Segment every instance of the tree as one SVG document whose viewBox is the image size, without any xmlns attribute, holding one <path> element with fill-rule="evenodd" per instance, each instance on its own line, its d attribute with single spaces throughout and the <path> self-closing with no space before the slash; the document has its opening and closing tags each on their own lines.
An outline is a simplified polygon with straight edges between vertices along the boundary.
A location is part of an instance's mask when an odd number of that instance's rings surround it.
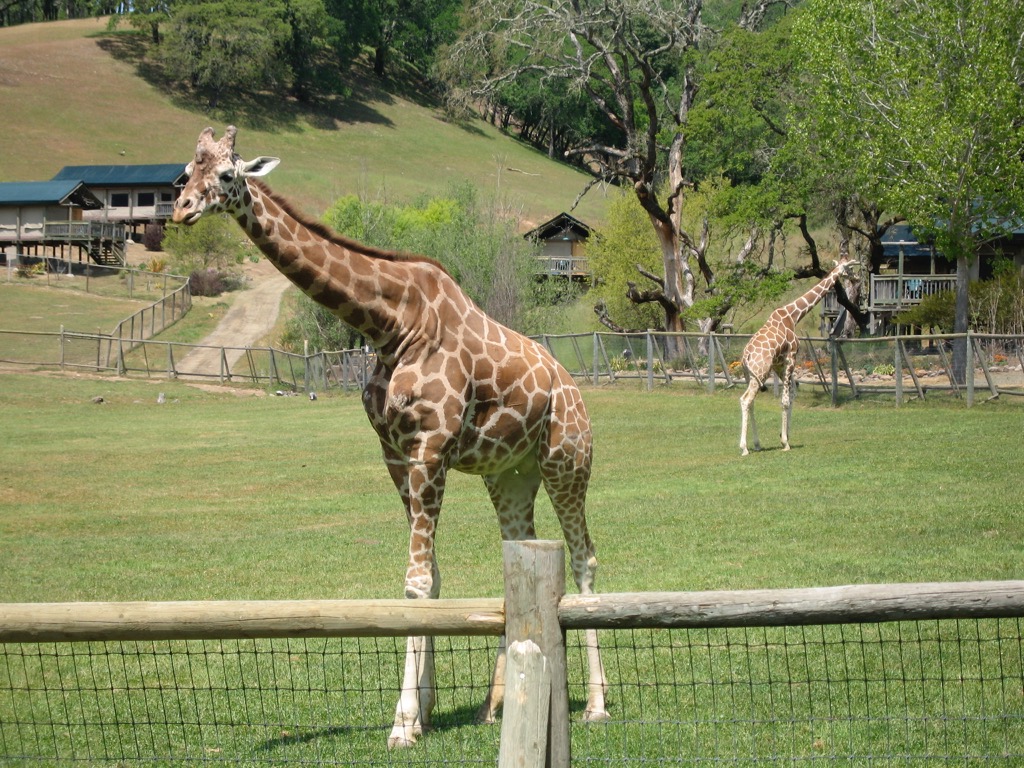
<svg viewBox="0 0 1024 768">
<path fill-rule="evenodd" d="M 161 25 L 168 21 L 171 17 L 174 0 L 161 0 L 156 2 L 136 2 L 129 5 L 119 4 L 115 8 L 106 9 L 106 12 L 111 14 L 109 21 L 109 26 L 112 30 L 117 27 L 122 19 L 126 18 L 131 26 L 149 33 L 152 44 L 159 45 L 161 41 Z"/>
<path fill-rule="evenodd" d="M 567 298 L 562 287 L 536 280 L 536 245 L 525 240 L 517 231 L 514 222 L 519 219 L 497 206 L 481 204 L 474 187 L 466 183 L 452 184 L 445 195 L 425 198 L 408 205 L 392 205 L 348 195 L 338 199 L 324 214 L 324 222 L 343 235 L 380 248 L 417 253 L 436 259 L 455 278 L 470 297 L 490 315 L 504 324 L 527 334 L 548 329 L 546 319 L 551 316 L 552 306 Z M 319 311 L 312 302 L 299 302 L 300 315 L 293 338 L 303 334 L 317 348 L 326 348 L 343 338 L 353 345 L 353 340 L 332 323 L 340 323 Z"/>
<path fill-rule="evenodd" d="M 656 287 L 640 294 L 663 307 L 666 331 L 685 331 L 685 310 L 695 302 L 698 280 L 714 291 L 714 273 L 701 237 L 681 226 L 685 198 L 694 183 L 685 166 L 689 114 L 698 89 L 696 66 L 700 46 L 709 39 L 700 0 L 611 0 L 598 4 L 561 0 L 520 0 L 511 6 L 501 0 L 481 0 L 468 11 L 466 29 L 450 51 L 447 75 L 466 95 L 466 101 L 486 97 L 527 74 L 538 74 L 541 82 L 567 82 L 575 92 L 584 94 L 602 115 L 608 140 L 592 140 L 572 151 L 598 170 L 598 177 L 628 186 L 643 208 L 655 233 L 661 256 L 661 274 L 650 274 Z M 753 29 L 771 6 L 786 4 L 768 0 L 743 7 L 740 22 Z M 701 327 L 713 329 L 719 318 L 707 318 Z"/>
<path fill-rule="evenodd" d="M 171 258 L 172 271 L 181 274 L 187 274 L 199 270 L 214 270 L 223 273 L 242 261 L 251 250 L 249 243 L 239 239 L 234 222 L 225 217 L 207 217 L 194 227 L 170 226 L 165 228 L 162 246 Z"/>
<path fill-rule="evenodd" d="M 396 52 L 408 63 L 425 71 L 432 63 L 435 50 L 455 38 L 461 5 L 457 0 L 333 0 L 344 18 L 357 32 L 359 39 L 374 51 L 373 68 L 378 77 L 384 77 L 392 56 Z M 333 9 L 331 15 L 339 15 Z"/>
<path fill-rule="evenodd" d="M 287 78 L 287 70 L 281 54 L 289 39 L 290 29 L 282 17 L 280 2 L 250 3 L 243 0 L 212 0 L 208 2 L 192 0 L 179 0 L 174 5 L 172 18 L 166 25 L 164 44 L 160 47 L 166 68 L 174 77 L 208 93 L 211 106 L 216 106 L 226 91 L 252 91 Z"/>
<path fill-rule="evenodd" d="M 816 134 L 821 147 L 830 147 L 840 166 L 851 169 L 857 186 L 876 193 L 884 209 L 902 214 L 920 235 L 933 240 L 938 251 L 957 262 L 955 333 L 965 333 L 968 327 L 968 285 L 970 265 L 980 246 L 1003 233 L 1024 213 L 1024 17 L 1019 0 L 809 0 L 797 25 L 805 44 L 807 73 L 813 78 L 807 130 Z M 954 344 L 954 374 L 963 382 L 968 357 L 965 340 Z"/>
</svg>

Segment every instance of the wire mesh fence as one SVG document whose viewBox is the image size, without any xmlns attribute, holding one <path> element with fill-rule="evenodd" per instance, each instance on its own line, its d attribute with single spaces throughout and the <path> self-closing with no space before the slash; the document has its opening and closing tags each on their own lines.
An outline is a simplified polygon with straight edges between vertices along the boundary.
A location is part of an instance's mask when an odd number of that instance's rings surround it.
<svg viewBox="0 0 1024 768">
<path fill-rule="evenodd" d="M 599 633 L 609 682 L 609 721 L 582 723 L 586 697 L 583 633 L 568 631 L 572 764 L 763 766 L 818 764 L 848 766 L 1015 766 L 1024 763 L 1024 643 L 1020 618 L 972 618 L 808 626 L 606 630 Z M 474 712 L 486 693 L 495 653 L 494 637 L 436 637 L 434 646 L 438 691 L 431 729 L 410 750 L 387 750 L 386 739 L 399 693 L 405 638 L 294 638 L 234 640 L 121 641 L 0 645 L 0 762 L 12 765 L 123 764 L 304 765 L 494 765 L 499 751 L 499 727 L 474 723 Z"/>
<path fill-rule="evenodd" d="M 493 763 L 497 750 L 498 729 L 473 725 L 473 709 L 485 695 L 494 652 L 492 639 L 438 638 L 434 650 L 438 675 L 438 700 L 433 731 L 412 750 L 389 753 L 385 744 L 398 694 L 405 649 L 405 638 L 136 641 L 3 646 L 4 659 L 0 669 L 0 760 L 13 764 L 62 765 L 76 763 L 111 765 L 142 762 L 159 765 L 206 763 L 237 765 L 274 764 L 419 764 L 448 761 L 458 764 Z"/>
<path fill-rule="evenodd" d="M 24 259 L 16 271 L 23 276 L 18 281 L 26 279 L 70 291 L 80 291 L 98 296 L 124 298 L 150 303 L 117 323 L 106 336 L 126 341 L 131 349 L 131 341 L 151 338 L 180 319 L 191 309 L 192 299 L 188 278 L 163 272 L 152 272 L 138 267 L 114 266 L 76 262 L 53 257 Z M 6 273 L 8 282 L 12 282 L 12 263 L 8 260 Z"/>
<path fill-rule="evenodd" d="M 1024 336 L 997 336 L 971 333 L 964 336 L 926 336 L 841 339 L 801 337 L 795 374 L 799 386 L 821 391 L 836 404 L 853 399 L 905 400 L 934 398 L 957 399 L 972 405 L 976 398 L 1024 395 Z M 106 334 L 69 332 L 52 333 L 0 330 L 0 362 L 44 368 L 49 367 L 133 376 L 177 378 L 188 377 L 299 391 L 361 390 L 377 359 L 367 348 L 297 354 L 268 347 L 212 347 Z M 632 381 L 648 386 L 696 386 L 709 392 L 722 387 L 747 386 L 740 358 L 749 336 L 733 334 L 666 334 L 652 332 L 633 334 L 596 333 L 536 336 L 577 379 L 597 386 Z M 964 339 L 969 346 L 971 363 L 960 377 L 953 375 L 953 343 Z M 144 312 L 136 323 L 149 323 Z M 149 314 L 164 310 L 154 304 Z M 770 383 L 778 390 L 777 378 Z"/>
<path fill-rule="evenodd" d="M 894 336 L 857 338 L 801 337 L 795 373 L 798 384 L 820 389 L 836 402 L 847 399 L 883 396 L 897 401 L 932 396 L 973 400 L 974 389 L 989 397 L 1024 394 L 1024 336 L 1001 336 L 971 333 L 964 335 Z M 547 335 L 537 337 L 575 377 L 595 385 L 633 380 L 644 382 L 649 387 L 689 382 L 712 391 L 718 387 L 746 386 L 746 378 L 739 359 L 750 335 L 732 334 L 672 334 L 651 332 L 627 334 L 606 333 Z M 962 376 L 954 373 L 953 346 L 960 339 L 968 344 L 970 364 L 966 365 Z"/>
<path fill-rule="evenodd" d="M 823 626 L 704 629 L 622 630 L 603 640 L 604 657 L 613 686 L 609 696 L 612 722 L 573 727 L 572 738 L 574 763 L 719 765 L 741 766 L 818 764 L 852 766 L 1018 765 L 1024 758 L 1024 697 L 1021 690 L 1021 627 L 1018 619 L 976 619 Z"/>
</svg>

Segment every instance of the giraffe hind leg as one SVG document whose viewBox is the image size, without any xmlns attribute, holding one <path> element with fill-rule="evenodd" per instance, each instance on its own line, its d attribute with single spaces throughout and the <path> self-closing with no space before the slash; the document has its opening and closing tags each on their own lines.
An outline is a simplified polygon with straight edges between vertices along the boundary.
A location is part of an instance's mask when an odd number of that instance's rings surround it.
<svg viewBox="0 0 1024 768">
<path fill-rule="evenodd" d="M 589 474 L 589 461 L 587 467 L 578 467 L 569 479 L 562 473 L 544 473 L 546 490 L 558 517 L 569 552 L 574 579 L 581 595 L 592 594 L 598 565 L 593 544 L 588 532 L 585 514 L 585 500 Z M 584 720 L 588 722 L 605 721 L 609 719 L 606 704 L 608 684 L 600 653 L 599 643 L 596 629 L 585 630 L 584 637 L 588 661 L 587 707 L 584 713 Z"/>
<path fill-rule="evenodd" d="M 741 414 L 741 431 L 739 447 L 743 456 L 748 455 L 747 441 L 748 427 L 753 439 L 752 445 L 755 451 L 761 450 L 754 413 L 754 401 L 758 392 L 761 388 L 761 384 L 756 377 L 751 376 L 747 389 L 740 398 Z"/>
<path fill-rule="evenodd" d="M 794 394 L 794 379 L 795 363 L 789 363 L 783 373 L 782 381 L 783 383 L 781 397 L 781 442 L 783 451 L 790 451 L 789 434 Z"/>
<path fill-rule="evenodd" d="M 484 481 L 497 514 L 503 540 L 529 540 L 535 538 L 534 517 L 534 507 L 541 480 L 535 462 L 529 461 L 511 470 L 495 475 L 485 476 Z M 493 673 L 486 697 L 476 712 L 475 721 L 482 723 L 493 723 L 503 703 L 505 687 L 506 651 L 506 638 L 502 635 L 499 644 Z"/>
</svg>

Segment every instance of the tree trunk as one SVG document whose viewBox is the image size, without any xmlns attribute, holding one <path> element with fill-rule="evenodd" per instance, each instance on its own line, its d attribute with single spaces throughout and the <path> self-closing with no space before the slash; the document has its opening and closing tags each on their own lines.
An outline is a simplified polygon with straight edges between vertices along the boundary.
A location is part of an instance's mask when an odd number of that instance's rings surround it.
<svg viewBox="0 0 1024 768">
<path fill-rule="evenodd" d="M 960 254 L 957 259 L 954 330 L 954 334 L 966 334 L 969 326 L 969 277 L 970 265 L 968 257 Z M 952 374 L 955 382 L 962 385 L 966 383 L 966 366 L 970 364 L 967 338 L 955 338 L 953 344 L 952 367 Z"/>
</svg>

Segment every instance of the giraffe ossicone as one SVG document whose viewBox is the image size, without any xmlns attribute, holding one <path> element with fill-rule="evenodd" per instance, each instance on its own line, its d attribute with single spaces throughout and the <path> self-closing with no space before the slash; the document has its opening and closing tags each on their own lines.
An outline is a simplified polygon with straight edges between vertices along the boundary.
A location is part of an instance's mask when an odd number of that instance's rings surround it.
<svg viewBox="0 0 1024 768">
<path fill-rule="evenodd" d="M 377 364 L 363 391 L 364 408 L 381 444 L 385 464 L 403 502 L 410 528 L 409 558 L 404 582 L 407 598 L 437 598 L 441 578 L 434 553 L 434 537 L 449 469 L 480 475 L 484 480 L 505 540 L 535 539 L 534 502 L 542 484 L 550 498 L 568 547 L 573 577 L 581 593 L 592 593 L 597 563 L 585 516 L 585 500 L 591 471 L 592 437 L 588 414 L 573 378 L 544 347 L 493 320 L 477 307 L 443 268 L 432 259 L 373 248 L 338 235 L 323 224 L 309 219 L 258 180 L 280 163 L 271 156 L 244 162 L 235 151 L 236 128 L 230 126 L 218 141 L 211 127 L 200 132 L 188 179 L 175 205 L 172 221 L 190 226 L 209 213 L 222 212 L 233 216 L 270 262 L 308 295 L 363 335 L 377 351 Z M 388 745 L 411 746 L 427 726 L 435 700 L 432 638 L 408 639 L 402 688 Z M 594 630 L 586 632 L 589 677 L 586 720 L 606 719 L 606 681 Z M 502 702 L 504 658 L 500 651 L 493 681 L 477 718 L 491 722 Z"/>
<path fill-rule="evenodd" d="M 753 404 L 759 390 L 763 388 L 771 372 L 775 371 L 782 383 L 781 403 L 782 411 L 781 441 L 784 452 L 790 450 L 789 433 L 794 392 L 794 374 L 799 343 L 795 330 L 796 325 L 827 293 L 840 278 L 848 272 L 856 262 L 845 259 L 839 262 L 823 279 L 796 300 L 773 311 L 766 322 L 751 338 L 742 352 L 741 362 L 748 379 L 748 387 L 740 398 L 741 418 L 740 451 L 745 457 L 749 453 L 747 443 L 748 425 L 753 437 L 753 450 L 761 450 L 753 409 Z"/>
</svg>

